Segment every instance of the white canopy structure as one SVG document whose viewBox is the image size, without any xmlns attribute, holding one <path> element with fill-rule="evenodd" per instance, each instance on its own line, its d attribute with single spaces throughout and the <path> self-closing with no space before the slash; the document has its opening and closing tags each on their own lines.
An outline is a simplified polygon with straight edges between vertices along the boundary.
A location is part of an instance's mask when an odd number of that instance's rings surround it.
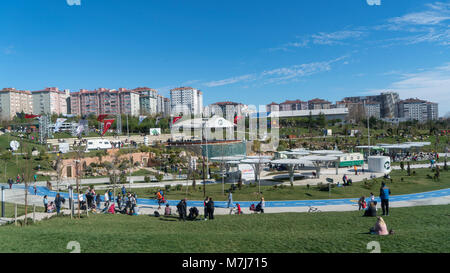
<svg viewBox="0 0 450 273">
<path fill-rule="evenodd" d="M 259 186 L 259 192 L 261 192 L 260 187 L 260 180 L 261 166 L 262 166 L 271 162 L 271 157 L 269 156 L 249 156 L 239 162 L 251 165 L 254 170 L 255 174 L 255 182 L 257 179 Z"/>
<path fill-rule="evenodd" d="M 234 128 L 235 124 L 229 121 L 222 117 L 216 115 L 208 119 L 199 118 L 189 119 L 182 121 L 176 123 L 172 125 L 172 128 L 178 129 L 176 128 L 196 129 L 209 128 Z"/>
<path fill-rule="evenodd" d="M 210 158 L 211 161 L 216 162 L 224 162 L 226 163 L 228 161 L 237 161 L 241 160 L 245 158 L 246 157 L 242 155 L 242 156 L 237 155 L 235 156 L 230 156 L 218 157 L 214 157 Z"/>
<path fill-rule="evenodd" d="M 320 165 L 325 163 L 328 166 L 329 163 L 338 161 L 338 157 L 334 156 L 324 155 L 326 156 L 320 155 L 309 155 L 311 156 L 306 156 L 301 159 L 312 161 L 317 170 L 317 178 L 320 178 Z M 338 164 L 336 164 L 336 174 L 338 174 Z"/>
<path fill-rule="evenodd" d="M 289 156 L 299 158 L 303 156 L 309 155 L 310 153 L 309 151 L 304 150 L 300 151 L 283 151 L 279 153 L 287 156 Z"/>
<path fill-rule="evenodd" d="M 315 150 L 317 151 L 313 151 L 309 152 L 312 154 L 325 155 L 339 155 L 344 153 L 342 151 L 334 150 Z"/>
<path fill-rule="evenodd" d="M 302 158 L 298 159 L 282 159 L 272 160 L 271 163 L 274 164 L 286 165 L 288 166 L 290 181 L 291 185 L 293 185 L 294 177 L 294 170 L 297 165 L 308 164 L 312 164 L 312 161 L 304 159 L 305 158 Z"/>
</svg>

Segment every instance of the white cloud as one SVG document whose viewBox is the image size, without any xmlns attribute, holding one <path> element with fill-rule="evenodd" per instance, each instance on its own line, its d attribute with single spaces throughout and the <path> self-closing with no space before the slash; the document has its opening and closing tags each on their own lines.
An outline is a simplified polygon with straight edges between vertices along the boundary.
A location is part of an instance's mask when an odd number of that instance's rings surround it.
<svg viewBox="0 0 450 273">
<path fill-rule="evenodd" d="M 350 39 L 354 39 L 362 37 L 366 33 L 362 31 L 353 31 L 343 30 L 345 31 L 340 31 L 329 33 L 320 32 L 320 33 L 312 35 L 311 38 L 313 39 L 313 43 L 315 44 L 324 45 L 329 45 L 344 44 L 342 41 Z"/>
<path fill-rule="evenodd" d="M 3 49 L 3 54 L 7 55 L 11 55 L 15 53 L 15 51 L 14 46 L 9 46 Z"/>
<path fill-rule="evenodd" d="M 349 56 L 343 56 L 332 60 L 296 65 L 268 70 L 259 73 L 247 74 L 242 76 L 238 76 L 216 81 L 207 82 L 202 85 L 209 87 L 214 87 L 227 85 L 239 83 L 244 82 L 255 82 L 258 84 L 266 85 L 269 84 L 283 84 L 300 80 L 302 78 L 315 74 L 332 70 L 332 64 L 338 62 L 347 58 Z"/>
<path fill-rule="evenodd" d="M 253 74 L 248 74 L 242 76 L 234 77 L 222 80 L 208 82 L 203 84 L 206 85 L 208 87 L 214 87 L 232 84 L 240 82 L 247 81 L 251 80 L 255 78 L 255 75 Z"/>
</svg>

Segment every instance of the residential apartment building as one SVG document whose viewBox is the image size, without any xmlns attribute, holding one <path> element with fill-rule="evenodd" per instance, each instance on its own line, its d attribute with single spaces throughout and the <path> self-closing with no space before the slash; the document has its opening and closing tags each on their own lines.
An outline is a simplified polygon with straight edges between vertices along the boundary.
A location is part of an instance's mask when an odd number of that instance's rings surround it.
<svg viewBox="0 0 450 273">
<path fill-rule="evenodd" d="M 68 99 L 70 96 L 70 91 L 68 90 L 61 91 L 55 87 L 51 87 L 41 90 L 32 92 L 33 110 L 33 114 L 64 114 L 68 114 Z"/>
<path fill-rule="evenodd" d="M 146 87 L 139 87 L 134 89 L 132 90 L 138 93 L 139 93 L 140 97 L 139 99 L 140 103 L 140 114 L 143 115 L 154 115 L 161 112 L 157 111 L 162 109 L 158 109 L 158 91 L 154 89 Z"/>
<path fill-rule="evenodd" d="M 119 90 L 102 88 L 92 91 L 90 91 L 83 89 L 78 92 L 74 92 L 70 94 L 71 109 L 71 113 L 79 116 L 93 114 L 97 115 L 104 114 L 109 114 L 113 115 L 122 114 L 128 114 L 134 116 L 138 116 L 140 113 L 140 106 L 139 93 L 132 90 L 128 90 L 124 88 L 119 88 Z"/>
<path fill-rule="evenodd" d="M 377 102 L 368 102 L 364 104 L 366 117 L 374 117 L 378 119 L 382 118 L 381 117 L 381 104 Z"/>
<path fill-rule="evenodd" d="M 210 105 L 210 113 L 207 114 L 213 115 L 216 114 L 221 116 L 229 120 L 234 120 L 235 115 L 240 115 L 238 116 L 244 115 L 243 111 L 244 112 L 247 106 L 241 103 L 227 101 L 223 102 L 218 102 Z"/>
<path fill-rule="evenodd" d="M 309 100 L 308 103 L 308 109 L 311 110 L 329 109 L 331 109 L 331 102 L 322 99 L 316 98 L 315 99 Z"/>
<path fill-rule="evenodd" d="M 171 112 L 171 106 L 170 99 L 168 98 L 164 98 L 164 112 L 163 116 L 165 117 L 169 117 Z"/>
<path fill-rule="evenodd" d="M 410 99 L 403 100 L 398 103 L 398 114 L 400 118 L 404 118 L 406 120 L 416 120 L 420 122 L 425 122 L 429 120 L 438 120 L 438 107 L 437 103 L 433 103 L 423 100 L 410 98 Z"/>
<path fill-rule="evenodd" d="M 289 111 L 304 110 L 308 110 L 308 102 L 303 101 L 299 100 L 289 101 L 291 100 L 286 100 L 286 101 L 279 104 L 279 111 Z"/>
<path fill-rule="evenodd" d="M 184 113 L 189 110 L 190 114 L 201 115 L 203 110 L 203 95 L 201 91 L 197 89 L 190 87 L 181 87 L 170 90 L 170 94 L 171 108 L 173 114 Z"/>
<path fill-rule="evenodd" d="M 30 91 L 21 91 L 14 88 L 3 88 L 0 92 L 0 118 L 3 120 L 10 120 L 18 113 L 23 112 L 27 114 L 33 114 L 33 104 L 32 95 Z"/>
<path fill-rule="evenodd" d="M 355 103 L 367 103 L 372 102 L 380 104 L 380 117 L 385 118 L 392 118 L 397 117 L 398 113 L 397 112 L 397 103 L 400 101 L 399 94 L 395 92 L 384 92 L 379 95 L 369 96 L 346 97 L 342 101 L 347 101 Z"/>
</svg>

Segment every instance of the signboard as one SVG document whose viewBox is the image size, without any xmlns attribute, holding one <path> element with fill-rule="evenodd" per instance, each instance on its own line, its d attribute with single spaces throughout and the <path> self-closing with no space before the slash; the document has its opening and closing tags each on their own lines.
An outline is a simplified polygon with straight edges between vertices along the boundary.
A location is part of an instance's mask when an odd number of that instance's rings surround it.
<svg viewBox="0 0 450 273">
<path fill-rule="evenodd" d="M 69 143 L 59 143 L 59 151 L 62 153 L 68 153 L 69 151 Z"/>
<path fill-rule="evenodd" d="M 255 175 L 254 170 L 252 166 L 253 165 L 247 164 L 239 164 L 238 167 L 241 174 L 242 181 L 251 181 L 255 179 Z"/>
<path fill-rule="evenodd" d="M 161 135 L 161 128 L 150 128 L 150 135 L 152 136 L 156 136 Z"/>
</svg>

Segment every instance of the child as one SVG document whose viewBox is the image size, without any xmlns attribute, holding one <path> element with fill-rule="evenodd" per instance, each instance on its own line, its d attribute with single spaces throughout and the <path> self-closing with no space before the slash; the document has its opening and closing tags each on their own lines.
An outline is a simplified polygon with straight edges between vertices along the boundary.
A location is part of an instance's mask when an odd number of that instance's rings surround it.
<svg viewBox="0 0 450 273">
<path fill-rule="evenodd" d="M 171 207 L 170 209 L 169 204 L 166 204 L 165 212 L 164 215 L 167 216 L 171 215 Z"/>
</svg>

